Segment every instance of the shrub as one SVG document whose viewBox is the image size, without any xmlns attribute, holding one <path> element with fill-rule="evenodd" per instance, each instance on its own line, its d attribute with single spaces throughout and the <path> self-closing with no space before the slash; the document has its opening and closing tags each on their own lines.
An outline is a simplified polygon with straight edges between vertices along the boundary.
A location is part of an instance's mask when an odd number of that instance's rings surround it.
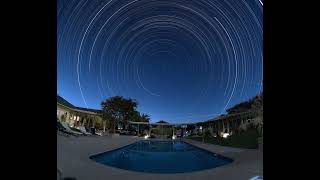
<svg viewBox="0 0 320 180">
<path fill-rule="evenodd" d="M 216 132 L 216 136 L 217 138 L 221 136 L 220 135 L 219 132 Z"/>
<path fill-rule="evenodd" d="M 203 134 L 203 138 L 205 139 L 209 139 L 211 136 L 211 134 L 209 130 L 206 130 Z"/>
<path fill-rule="evenodd" d="M 155 138 L 155 135 L 150 135 L 150 138 Z"/>
</svg>

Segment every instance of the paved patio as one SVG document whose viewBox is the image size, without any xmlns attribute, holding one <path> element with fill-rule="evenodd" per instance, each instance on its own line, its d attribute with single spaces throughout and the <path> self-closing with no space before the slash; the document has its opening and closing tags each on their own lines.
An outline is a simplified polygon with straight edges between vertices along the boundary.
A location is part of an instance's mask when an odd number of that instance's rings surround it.
<svg viewBox="0 0 320 180">
<path fill-rule="evenodd" d="M 89 156 L 95 154 L 113 149 L 133 143 L 143 139 L 136 137 L 128 136 L 110 137 L 106 136 L 102 137 L 65 137 L 57 134 L 57 165 L 59 170 L 61 170 L 63 177 L 74 177 L 78 180 L 125 180 L 129 179 L 134 180 L 166 180 L 170 179 L 179 180 L 197 180 L 212 179 L 243 180 L 247 180 L 252 177 L 258 175 L 263 176 L 263 152 L 259 150 L 252 150 L 226 147 L 198 142 L 191 140 L 183 140 L 189 143 L 199 147 L 222 155 L 234 159 L 234 162 L 227 165 L 216 168 L 188 173 L 170 174 L 164 174 L 144 173 L 124 170 L 99 164 L 89 159 Z"/>
</svg>

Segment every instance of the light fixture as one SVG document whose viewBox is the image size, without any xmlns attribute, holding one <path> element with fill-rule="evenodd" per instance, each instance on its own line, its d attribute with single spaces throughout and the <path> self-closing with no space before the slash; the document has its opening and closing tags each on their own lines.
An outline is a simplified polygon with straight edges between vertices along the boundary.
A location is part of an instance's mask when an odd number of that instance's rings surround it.
<svg viewBox="0 0 320 180">
<path fill-rule="evenodd" d="M 146 139 L 150 136 L 146 135 L 145 134 L 144 139 Z"/>
<path fill-rule="evenodd" d="M 176 136 L 172 136 L 173 141 L 175 138 L 176 140 Z"/>
<path fill-rule="evenodd" d="M 224 133 L 223 136 L 223 138 L 227 138 L 229 135 L 229 133 Z"/>
</svg>

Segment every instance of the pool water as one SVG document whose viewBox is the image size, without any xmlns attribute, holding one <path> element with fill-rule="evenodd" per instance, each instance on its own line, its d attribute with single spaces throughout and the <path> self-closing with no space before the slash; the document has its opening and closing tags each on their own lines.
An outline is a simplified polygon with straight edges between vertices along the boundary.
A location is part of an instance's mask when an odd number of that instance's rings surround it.
<svg viewBox="0 0 320 180">
<path fill-rule="evenodd" d="M 90 156 L 90 159 L 102 164 L 122 169 L 142 172 L 155 173 L 180 173 L 196 171 L 213 168 L 225 165 L 232 162 L 233 160 L 197 147 L 182 141 L 155 141 L 143 140 L 114 150 Z"/>
</svg>

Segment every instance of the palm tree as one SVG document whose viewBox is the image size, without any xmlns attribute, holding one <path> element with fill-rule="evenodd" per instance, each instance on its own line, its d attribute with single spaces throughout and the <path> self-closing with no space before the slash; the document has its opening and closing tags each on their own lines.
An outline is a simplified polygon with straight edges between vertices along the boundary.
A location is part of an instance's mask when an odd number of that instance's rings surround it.
<svg viewBox="0 0 320 180">
<path fill-rule="evenodd" d="M 144 112 L 141 116 L 141 121 L 144 122 L 149 122 L 150 120 L 150 116 L 148 114 L 144 114 Z"/>
<path fill-rule="evenodd" d="M 132 111 L 128 113 L 127 118 L 129 120 L 135 122 L 140 122 L 141 117 L 139 112 L 137 111 Z"/>
</svg>

